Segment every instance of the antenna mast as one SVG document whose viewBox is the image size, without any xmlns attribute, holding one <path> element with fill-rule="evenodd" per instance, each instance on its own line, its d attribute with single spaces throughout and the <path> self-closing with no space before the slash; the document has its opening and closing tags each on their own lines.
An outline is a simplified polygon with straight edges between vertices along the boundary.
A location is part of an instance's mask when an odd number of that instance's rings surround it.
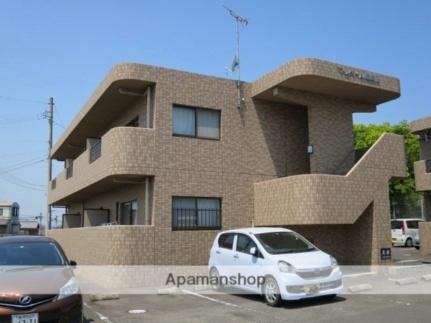
<svg viewBox="0 0 431 323">
<path fill-rule="evenodd" d="M 243 99 L 241 95 L 241 78 L 240 55 L 240 25 L 247 26 L 248 24 L 248 20 L 234 12 L 233 10 L 226 6 L 223 6 L 235 20 L 236 22 L 236 29 L 237 47 L 237 51 L 236 55 L 233 60 L 232 63 L 230 70 L 233 72 L 237 71 L 237 76 L 238 76 L 237 80 L 238 102 L 238 108 L 241 108 L 241 104 Z"/>
</svg>

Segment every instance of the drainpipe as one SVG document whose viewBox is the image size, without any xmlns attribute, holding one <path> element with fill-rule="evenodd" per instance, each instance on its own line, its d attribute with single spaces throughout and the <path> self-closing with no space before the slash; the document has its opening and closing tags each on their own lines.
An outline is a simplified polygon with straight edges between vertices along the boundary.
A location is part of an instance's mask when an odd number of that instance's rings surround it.
<svg viewBox="0 0 431 323">
<path fill-rule="evenodd" d="M 146 176 L 145 181 L 144 200 L 144 206 L 145 222 L 147 222 L 143 224 L 151 224 L 151 221 L 149 221 L 150 209 L 150 204 L 149 206 L 150 200 L 149 196 L 150 182 L 150 178 Z M 150 223 L 147 223 L 148 222 Z"/>
<path fill-rule="evenodd" d="M 151 98 L 152 100 L 151 93 L 151 87 L 148 87 L 146 91 L 147 100 L 146 105 L 146 117 L 145 126 L 146 128 L 150 128 L 151 126 L 151 121 L 150 123 L 151 115 Z"/>
</svg>

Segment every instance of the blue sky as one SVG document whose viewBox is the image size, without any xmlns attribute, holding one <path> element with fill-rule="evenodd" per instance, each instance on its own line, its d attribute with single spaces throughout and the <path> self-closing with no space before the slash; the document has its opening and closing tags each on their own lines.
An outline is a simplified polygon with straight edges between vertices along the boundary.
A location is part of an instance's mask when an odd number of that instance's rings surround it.
<svg viewBox="0 0 431 323">
<path fill-rule="evenodd" d="M 334 0 L 282 1 L 220 0 L 194 1 L 136 1 L 128 0 L 116 1 L 0 0 L 0 199 L 17 200 L 21 205 L 23 215 L 35 215 L 45 211 L 46 194 L 42 191 L 46 180 L 46 164 L 40 161 L 46 153 L 47 122 L 41 118 L 49 96 L 54 96 L 56 103 L 55 139 L 63 132 L 62 127 L 69 123 L 113 64 L 126 61 L 134 61 L 225 77 L 225 67 L 229 65 L 235 52 L 234 23 L 221 5 L 226 4 L 249 19 L 250 24 L 242 30 L 242 74 L 244 80 L 251 81 L 280 65 L 296 57 L 311 56 L 368 69 L 401 78 L 402 96 L 399 100 L 382 105 L 376 113 L 355 115 L 355 122 L 373 123 L 411 120 L 431 114 L 427 92 L 431 90 L 431 66 L 429 59 L 431 32 L 431 1 L 374 0 L 348 1 Z"/>
</svg>

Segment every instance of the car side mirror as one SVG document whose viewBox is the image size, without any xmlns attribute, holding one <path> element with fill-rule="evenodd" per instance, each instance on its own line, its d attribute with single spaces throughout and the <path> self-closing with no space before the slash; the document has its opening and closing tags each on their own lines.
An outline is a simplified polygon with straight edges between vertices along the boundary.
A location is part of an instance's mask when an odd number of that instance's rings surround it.
<svg viewBox="0 0 431 323">
<path fill-rule="evenodd" d="M 250 254 L 257 257 L 258 255 L 258 251 L 256 247 L 252 247 L 251 249 L 250 247 Z"/>
<path fill-rule="evenodd" d="M 77 262 L 73 260 L 70 260 L 69 263 L 70 266 L 75 267 L 77 266 Z"/>
</svg>

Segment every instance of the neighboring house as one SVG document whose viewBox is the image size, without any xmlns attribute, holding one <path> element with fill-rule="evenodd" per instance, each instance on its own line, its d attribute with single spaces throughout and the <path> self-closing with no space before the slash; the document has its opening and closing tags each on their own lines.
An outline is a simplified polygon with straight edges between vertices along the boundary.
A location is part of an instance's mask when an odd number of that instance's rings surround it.
<svg viewBox="0 0 431 323">
<path fill-rule="evenodd" d="M 248 226 L 282 226 L 298 231 L 345 264 L 379 263 L 381 248 L 391 248 L 390 217 L 388 183 L 392 178 L 406 176 L 406 169 L 403 137 L 391 134 L 383 135 L 359 161 L 355 160 L 352 114 L 375 112 L 377 105 L 398 98 L 400 94 L 399 79 L 309 57 L 289 62 L 252 83 L 241 83 L 242 104 L 238 107 L 237 81 L 139 64 L 119 64 L 112 69 L 53 147 L 51 158 L 65 162 L 65 169 L 50 183 L 49 200 L 50 205 L 67 207 L 62 229 L 49 231 L 49 235 L 58 240 L 73 259 L 85 264 L 206 264 L 213 239 L 219 230 Z"/>
<path fill-rule="evenodd" d="M 20 220 L 20 234 L 31 235 L 39 235 L 39 222 L 36 220 Z"/>
<path fill-rule="evenodd" d="M 420 161 L 415 162 L 414 166 L 416 186 L 416 190 L 423 193 L 423 216 L 426 221 L 431 221 L 431 117 L 415 120 L 411 124 L 411 131 L 419 136 L 420 140 Z"/>
<path fill-rule="evenodd" d="M 19 204 L 15 202 L 7 201 L 0 201 L 0 234 L 17 234 L 19 230 Z"/>
</svg>

